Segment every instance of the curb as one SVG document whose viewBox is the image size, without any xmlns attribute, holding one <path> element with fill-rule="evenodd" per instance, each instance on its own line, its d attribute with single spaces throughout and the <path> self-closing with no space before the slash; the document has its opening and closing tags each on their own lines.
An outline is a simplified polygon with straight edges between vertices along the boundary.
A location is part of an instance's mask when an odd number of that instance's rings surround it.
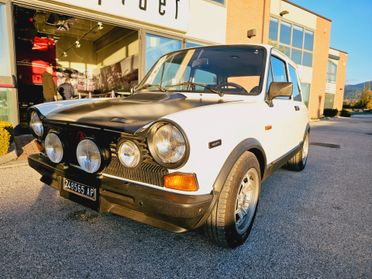
<svg viewBox="0 0 372 279">
<path fill-rule="evenodd" d="M 0 171 L 1 169 L 12 168 L 17 167 L 28 166 L 28 163 L 29 162 L 21 160 L 23 161 L 12 161 L 8 163 L 0 165 Z"/>
<path fill-rule="evenodd" d="M 12 150 L 6 154 L 2 156 L 0 156 L 0 166 L 4 164 L 6 164 L 17 159 L 18 158 L 16 150 L 16 146 L 14 142 L 13 142 L 10 147 L 9 150 Z"/>
</svg>

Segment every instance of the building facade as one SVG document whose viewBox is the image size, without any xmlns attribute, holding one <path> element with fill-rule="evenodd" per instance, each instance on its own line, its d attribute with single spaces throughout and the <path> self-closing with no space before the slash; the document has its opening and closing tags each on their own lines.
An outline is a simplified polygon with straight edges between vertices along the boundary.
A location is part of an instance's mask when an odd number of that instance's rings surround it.
<svg viewBox="0 0 372 279">
<path fill-rule="evenodd" d="M 57 84 L 62 82 L 68 76 L 79 95 L 93 93 L 98 95 L 112 91 L 125 92 L 142 78 L 158 58 L 166 52 L 193 46 L 232 43 L 268 43 L 274 45 L 293 59 L 299 66 L 303 94 L 313 119 L 322 116 L 324 107 L 341 108 L 342 104 L 347 53 L 330 48 L 331 20 L 284 0 L 170 0 L 166 1 L 144 0 L 129 1 L 109 0 L 0 0 L 0 120 L 10 121 L 15 125 L 25 122 L 25 112 L 29 106 L 42 101 L 42 86 L 41 75 L 47 64 L 55 66 Z"/>
<path fill-rule="evenodd" d="M 237 43 L 241 42 L 254 43 L 267 43 L 276 47 L 292 59 L 298 66 L 302 87 L 302 94 L 305 102 L 309 109 L 310 117 L 315 119 L 321 117 L 325 108 L 342 109 L 347 59 L 347 53 L 330 48 L 331 20 L 290 2 L 286 0 L 263 0 L 259 1 L 251 0 L 230 0 L 226 1 L 228 14 L 226 39 L 227 43 Z M 249 38 L 246 33 L 255 34 Z M 329 73 L 332 67 L 333 75 Z"/>
</svg>

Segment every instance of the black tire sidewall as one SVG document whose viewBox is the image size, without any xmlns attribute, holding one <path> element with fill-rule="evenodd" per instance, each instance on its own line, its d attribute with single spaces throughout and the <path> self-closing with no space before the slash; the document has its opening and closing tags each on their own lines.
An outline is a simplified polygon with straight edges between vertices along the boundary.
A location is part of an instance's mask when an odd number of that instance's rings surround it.
<svg viewBox="0 0 372 279">
<path fill-rule="evenodd" d="M 234 176 L 229 186 L 232 187 L 226 206 L 225 225 L 226 239 L 230 247 L 234 248 L 244 243 L 248 236 L 252 228 L 255 218 L 258 206 L 259 199 L 261 188 L 261 177 L 259 165 L 257 160 L 255 156 L 249 152 L 247 160 L 241 161 L 236 169 L 232 175 Z M 240 233 L 236 230 L 235 221 L 235 209 L 236 201 L 238 193 L 240 187 L 240 183 L 247 172 L 251 167 L 255 168 L 258 174 L 259 183 L 258 184 L 258 198 L 255 210 L 251 221 L 247 229 L 244 233 Z"/>
</svg>

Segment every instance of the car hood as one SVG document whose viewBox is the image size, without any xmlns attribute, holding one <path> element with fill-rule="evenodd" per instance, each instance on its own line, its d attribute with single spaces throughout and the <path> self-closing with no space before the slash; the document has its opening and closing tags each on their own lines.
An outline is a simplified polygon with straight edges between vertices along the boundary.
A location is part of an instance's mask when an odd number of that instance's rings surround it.
<svg viewBox="0 0 372 279">
<path fill-rule="evenodd" d="M 169 94 L 151 93 L 142 93 L 140 94 L 135 94 L 127 98 L 109 99 L 74 106 L 55 110 L 46 115 L 45 122 L 63 122 L 80 124 L 90 126 L 105 128 L 127 133 L 134 134 L 137 130 L 150 123 L 164 116 L 181 111 L 203 106 L 219 104 L 229 102 L 218 98 L 214 98 L 206 100 L 200 99 L 191 99 L 180 93 Z"/>
</svg>

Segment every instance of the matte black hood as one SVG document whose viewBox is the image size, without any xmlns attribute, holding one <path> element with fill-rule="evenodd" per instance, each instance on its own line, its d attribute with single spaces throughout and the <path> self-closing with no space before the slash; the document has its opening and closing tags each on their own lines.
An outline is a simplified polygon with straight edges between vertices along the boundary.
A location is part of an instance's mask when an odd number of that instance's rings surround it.
<svg viewBox="0 0 372 279">
<path fill-rule="evenodd" d="M 85 125 L 112 129 L 122 132 L 133 134 L 141 127 L 166 115 L 180 111 L 202 106 L 223 103 L 218 99 L 212 101 L 198 100 L 188 100 L 185 95 L 177 93 L 173 94 L 151 93 L 139 93 L 126 98 L 111 99 L 59 109 L 48 114 L 45 121 L 71 122 Z"/>
</svg>

